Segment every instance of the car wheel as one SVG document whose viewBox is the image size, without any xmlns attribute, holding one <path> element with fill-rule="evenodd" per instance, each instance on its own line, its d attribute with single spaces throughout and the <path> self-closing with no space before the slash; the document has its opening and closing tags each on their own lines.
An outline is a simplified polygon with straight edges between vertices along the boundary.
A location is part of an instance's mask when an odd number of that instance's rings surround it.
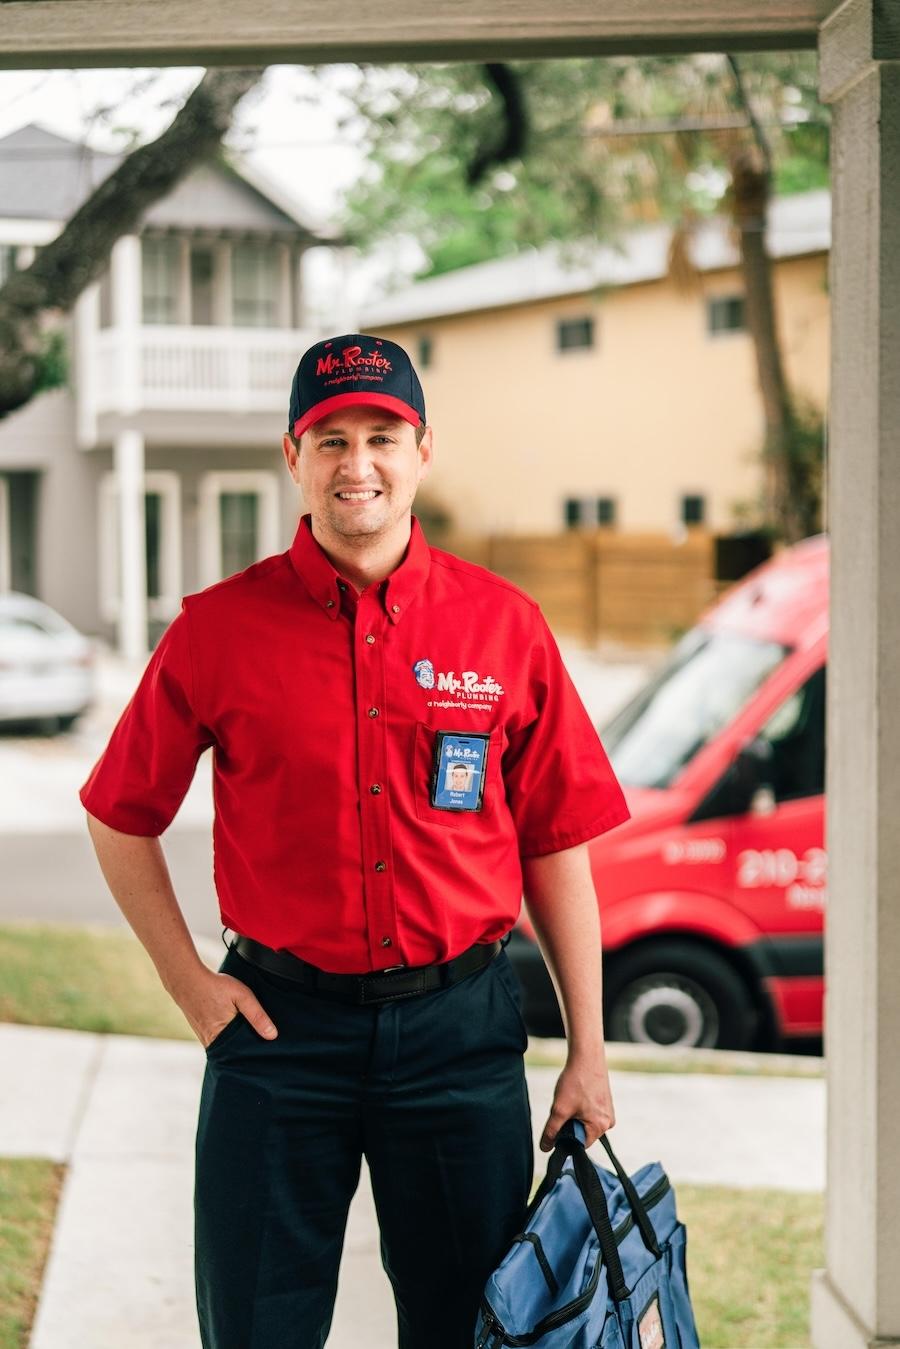
<svg viewBox="0 0 900 1349">
<path fill-rule="evenodd" d="M 707 949 L 680 941 L 651 942 L 623 953 L 608 962 L 604 994 L 604 1027 L 609 1040 L 686 1047 L 746 1048 L 752 1043 L 757 1017 L 747 985 L 726 960 Z"/>
<path fill-rule="evenodd" d="M 80 713 L 61 715 L 56 719 L 58 732 L 65 733 L 72 729 L 81 714 Z"/>
</svg>

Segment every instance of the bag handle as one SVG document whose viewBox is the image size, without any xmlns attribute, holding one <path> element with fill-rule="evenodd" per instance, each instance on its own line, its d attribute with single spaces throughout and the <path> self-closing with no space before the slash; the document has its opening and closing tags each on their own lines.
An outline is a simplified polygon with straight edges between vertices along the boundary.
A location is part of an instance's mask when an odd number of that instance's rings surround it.
<svg viewBox="0 0 900 1349">
<path fill-rule="evenodd" d="M 574 1176 L 599 1241 L 603 1258 L 607 1266 L 609 1290 L 616 1301 L 624 1301 L 629 1294 L 609 1216 L 605 1192 L 591 1160 L 587 1157 L 585 1146 L 586 1131 L 582 1120 L 573 1118 L 565 1122 L 557 1133 L 545 1176 L 526 1211 L 525 1226 L 530 1221 L 534 1212 L 559 1179 L 567 1156 L 572 1155 Z M 661 1253 L 652 1224 L 633 1184 L 619 1163 L 605 1135 L 601 1135 L 601 1140 L 615 1167 L 645 1244 L 656 1258 L 661 1258 Z"/>
</svg>

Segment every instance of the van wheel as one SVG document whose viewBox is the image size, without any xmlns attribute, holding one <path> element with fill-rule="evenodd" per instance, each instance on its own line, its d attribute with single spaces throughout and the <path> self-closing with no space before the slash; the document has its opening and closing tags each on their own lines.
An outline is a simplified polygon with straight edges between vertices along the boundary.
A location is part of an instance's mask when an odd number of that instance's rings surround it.
<svg viewBox="0 0 900 1349">
<path fill-rule="evenodd" d="M 746 985 L 730 965 L 713 951 L 683 942 L 670 940 L 649 943 L 623 953 L 609 962 L 604 995 L 604 1026 L 610 1040 L 687 1047 L 748 1048 L 755 1031 L 756 1013 Z"/>
</svg>

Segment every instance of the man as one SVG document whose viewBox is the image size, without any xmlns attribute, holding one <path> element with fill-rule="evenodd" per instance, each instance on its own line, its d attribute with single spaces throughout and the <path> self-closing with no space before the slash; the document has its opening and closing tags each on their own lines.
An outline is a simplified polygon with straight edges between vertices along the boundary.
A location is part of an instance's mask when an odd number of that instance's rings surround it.
<svg viewBox="0 0 900 1349">
<path fill-rule="evenodd" d="M 307 507 L 289 549 L 184 600 L 81 793 L 99 860 L 111 890 L 207 1053 L 196 1140 L 195 1235 L 197 1303 L 204 1349 L 321 1349 L 331 1324 L 347 1212 L 366 1153 L 381 1234 L 381 1256 L 396 1298 L 400 1349 L 470 1349 L 482 1286 L 521 1226 L 533 1176 L 531 1117 L 523 1061 L 527 1040 L 515 976 L 500 942 L 517 918 L 523 894 L 561 997 L 569 1050 L 540 1143 L 545 1151 L 568 1117 L 585 1121 L 588 1145 L 615 1123 L 603 1045 L 599 917 L 585 842 L 628 817 L 624 798 L 536 603 L 505 579 L 428 545 L 410 508 L 434 452 L 421 386 L 405 350 L 387 339 L 351 333 L 317 343 L 303 355 L 294 377 L 283 457 Z M 200 962 L 173 892 L 158 839 L 179 807 L 203 749 L 214 753 L 215 876 L 223 923 L 236 935 L 217 973 Z M 473 769 L 464 799 L 446 786 L 446 765 L 459 762 Z"/>
</svg>

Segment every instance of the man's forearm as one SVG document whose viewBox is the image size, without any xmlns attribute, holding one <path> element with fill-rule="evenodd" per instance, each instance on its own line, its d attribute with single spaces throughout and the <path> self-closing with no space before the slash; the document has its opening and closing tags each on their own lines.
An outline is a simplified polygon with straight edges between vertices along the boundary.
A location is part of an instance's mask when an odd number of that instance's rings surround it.
<svg viewBox="0 0 900 1349">
<path fill-rule="evenodd" d="M 116 831 L 88 813 L 88 828 L 104 877 L 115 900 L 152 960 L 166 989 L 173 995 L 200 968 L 206 969 L 199 956 L 176 898 L 159 838 L 132 835 Z"/>
<path fill-rule="evenodd" d="M 526 905 L 560 1002 L 570 1054 L 583 1054 L 595 1057 L 605 1055 L 602 1015 L 602 967 L 600 922 L 597 897 L 591 874 L 587 846 L 583 845 L 548 855 L 523 859 L 523 874 Z"/>
</svg>

